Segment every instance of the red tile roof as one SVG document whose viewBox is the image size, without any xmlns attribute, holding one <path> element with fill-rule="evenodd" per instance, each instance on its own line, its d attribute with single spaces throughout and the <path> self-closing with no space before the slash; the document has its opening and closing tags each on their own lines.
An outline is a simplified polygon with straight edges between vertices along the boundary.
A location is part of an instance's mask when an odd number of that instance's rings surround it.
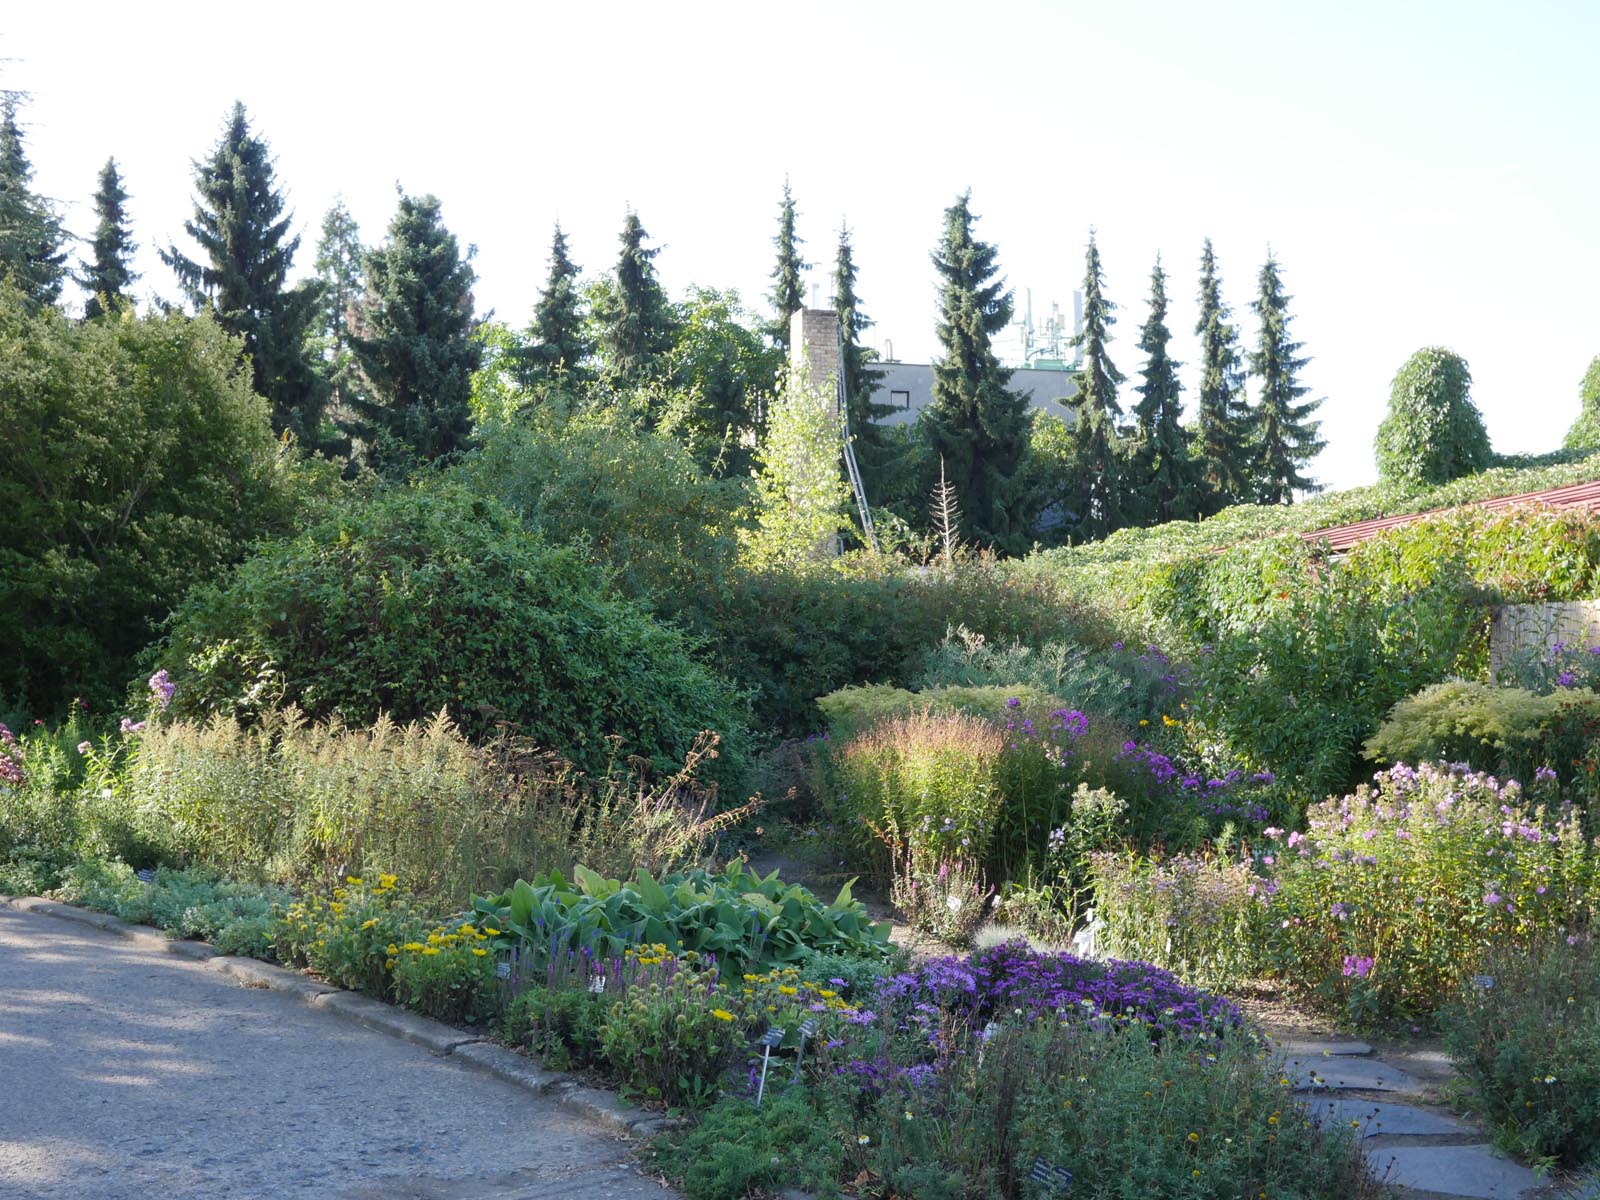
<svg viewBox="0 0 1600 1200">
<path fill-rule="evenodd" d="M 1300 534 L 1302 540 L 1314 543 L 1326 541 L 1334 553 L 1344 552 L 1384 531 L 1459 508 L 1499 509 L 1522 505 L 1562 509 L 1577 508 L 1600 511 L 1600 480 L 1539 491 L 1489 499 L 1417 513 L 1379 518 Z"/>
</svg>

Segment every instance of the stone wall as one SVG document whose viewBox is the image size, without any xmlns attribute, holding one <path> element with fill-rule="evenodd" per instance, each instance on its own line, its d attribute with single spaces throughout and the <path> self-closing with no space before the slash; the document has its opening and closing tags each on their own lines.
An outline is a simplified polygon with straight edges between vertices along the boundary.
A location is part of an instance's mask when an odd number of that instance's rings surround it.
<svg viewBox="0 0 1600 1200">
<path fill-rule="evenodd" d="M 1600 644 L 1600 600 L 1507 605 L 1498 606 L 1492 614 L 1490 629 L 1490 671 L 1497 674 L 1516 652 L 1532 649 L 1543 650 L 1558 642 L 1571 646 L 1587 647 Z"/>
</svg>

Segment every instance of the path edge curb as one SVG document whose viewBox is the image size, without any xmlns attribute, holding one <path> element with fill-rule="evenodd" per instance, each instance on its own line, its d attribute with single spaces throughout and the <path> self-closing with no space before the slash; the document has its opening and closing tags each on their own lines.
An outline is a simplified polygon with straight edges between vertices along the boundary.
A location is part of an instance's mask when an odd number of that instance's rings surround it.
<svg viewBox="0 0 1600 1200">
<path fill-rule="evenodd" d="M 288 993 L 306 1006 L 334 1014 L 375 1031 L 422 1046 L 439 1057 L 446 1057 L 537 1096 L 555 1099 L 564 1108 L 626 1139 L 645 1139 L 688 1125 L 688 1121 L 627 1106 L 614 1092 L 583 1084 L 567 1074 L 545 1070 L 538 1062 L 492 1040 L 283 967 L 252 958 L 218 954 L 208 943 L 177 938 L 152 927 L 133 924 L 111 915 L 39 897 L 0 896 L 0 906 L 49 917 L 111 933 L 144 946 L 194 960 L 207 969 L 231 977 L 242 986 Z"/>
</svg>

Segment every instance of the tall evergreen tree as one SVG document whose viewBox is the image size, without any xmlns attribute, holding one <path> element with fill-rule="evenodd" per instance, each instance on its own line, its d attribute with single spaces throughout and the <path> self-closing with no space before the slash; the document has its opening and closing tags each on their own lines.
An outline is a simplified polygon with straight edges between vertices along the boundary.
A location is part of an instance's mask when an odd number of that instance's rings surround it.
<svg viewBox="0 0 1600 1200">
<path fill-rule="evenodd" d="M 348 416 L 350 396 L 356 385 L 358 375 L 351 346 L 350 317 L 359 308 L 364 295 L 363 264 L 365 250 L 360 240 L 358 225 L 340 196 L 324 216 L 313 267 L 321 287 L 317 318 L 312 328 L 312 350 L 321 362 L 332 405 L 340 417 Z"/>
<path fill-rule="evenodd" d="M 273 430 L 292 432 L 308 446 L 319 440 L 325 389 L 306 346 L 307 333 L 316 319 L 320 285 L 310 280 L 291 288 L 286 281 L 301 239 L 288 233 L 291 221 L 278 188 L 267 142 L 252 134 L 244 106 L 236 101 L 211 157 L 194 163 L 197 195 L 194 216 L 184 227 L 200 248 L 201 257 L 193 260 L 173 245 L 160 253 L 195 310 L 210 309 L 225 329 L 241 337 L 252 364 L 253 387 L 270 402 Z"/>
<path fill-rule="evenodd" d="M 136 247 L 129 228 L 125 205 L 130 196 L 125 190 L 114 158 L 109 158 L 101 170 L 94 201 L 97 223 L 91 246 L 91 257 L 75 280 L 88 292 L 84 313 L 85 319 L 95 319 L 105 311 L 105 303 L 115 307 L 128 301 L 127 288 L 138 276 L 132 271 L 130 263 Z"/>
<path fill-rule="evenodd" d="M 635 212 L 628 212 L 620 239 L 622 246 L 611 287 L 600 294 L 598 318 L 600 348 L 609 373 L 619 384 L 628 385 L 659 375 L 674 341 L 674 324 L 669 304 L 652 265 L 660 247 L 645 249 L 644 242 L 648 236 Z"/>
<path fill-rule="evenodd" d="M 861 309 L 856 290 L 857 274 L 848 226 L 841 224 L 834 271 L 832 303 L 840 322 L 842 349 L 841 369 L 846 390 L 848 423 L 864 485 L 870 502 L 882 502 L 875 485 L 885 464 L 888 448 L 884 428 L 879 421 L 894 410 L 890 405 L 875 403 L 872 398 L 880 385 L 884 374 L 870 366 L 876 356 L 875 351 L 861 343 L 862 333 L 874 323 Z"/>
<path fill-rule="evenodd" d="M 790 349 L 790 327 L 792 315 L 804 307 L 803 273 L 811 265 L 800 260 L 798 247 L 804 242 L 796 233 L 796 209 L 787 177 L 780 206 L 779 229 L 774 241 L 777 251 L 777 260 L 771 276 L 775 284 L 771 297 L 776 313 L 771 335 L 787 357 Z"/>
<path fill-rule="evenodd" d="M 1124 524 L 1125 484 L 1123 473 L 1120 421 L 1122 414 L 1116 391 L 1125 378 L 1110 359 L 1107 344 L 1116 306 L 1104 295 L 1102 263 L 1092 228 L 1087 248 L 1082 329 L 1070 341 L 1079 354 L 1080 366 L 1075 376 L 1075 394 L 1065 403 L 1074 414 L 1073 439 L 1080 512 L 1078 530 L 1083 537 L 1103 537 Z"/>
<path fill-rule="evenodd" d="M 8 276 L 34 309 L 57 303 L 66 273 L 66 234 L 52 204 L 32 190 L 33 167 L 27 156 L 16 114 L 23 94 L 9 91 L 0 92 L 0 276 Z"/>
<path fill-rule="evenodd" d="M 573 382 L 582 382 L 589 377 L 587 362 L 592 352 L 580 306 L 581 292 L 577 282 L 581 269 L 570 259 L 566 237 L 558 222 L 554 228 L 548 280 L 537 303 L 529 330 L 531 344 L 519 354 L 519 373 L 525 387 L 546 382 L 560 375 Z"/>
<path fill-rule="evenodd" d="M 1026 520 L 1012 510 L 1011 480 L 1025 453 L 1030 427 L 1025 396 L 1009 388 L 1012 372 L 1001 365 L 992 348 L 992 337 L 1006 328 L 1013 313 L 1012 295 L 998 273 L 996 249 L 974 237 L 969 191 L 945 212 L 945 231 L 932 260 L 940 280 L 938 336 L 944 353 L 935 364 L 932 402 L 922 417 L 933 452 L 944 459 L 947 481 L 961 501 L 966 535 L 980 542 L 1018 547 L 1026 535 Z"/>
<path fill-rule="evenodd" d="M 1211 241 L 1207 237 L 1203 247 L 1199 301 L 1200 308 L 1196 331 L 1201 347 L 1201 376 L 1198 400 L 1198 433 L 1206 490 L 1206 511 L 1211 512 L 1252 498 L 1252 418 L 1245 395 L 1237 328 L 1227 322 L 1231 312 L 1221 297 L 1221 285 Z"/>
<path fill-rule="evenodd" d="M 384 245 L 366 254 L 365 299 L 359 331 L 350 340 L 371 393 L 352 400 L 357 417 L 352 429 L 371 465 L 390 475 L 413 466 L 438 462 L 467 447 L 471 432 L 471 377 L 481 361 L 482 348 L 471 336 L 474 324 L 470 251 L 463 257 L 457 239 L 442 223 L 439 200 L 433 196 L 413 197 L 402 194 Z"/>
<path fill-rule="evenodd" d="M 1297 356 L 1304 344 L 1290 340 L 1288 302 L 1292 298 L 1284 293 L 1278 266 L 1270 251 L 1259 277 L 1259 293 L 1251 307 L 1261 321 L 1257 349 L 1250 357 L 1251 370 L 1260 379 L 1261 399 L 1257 412 L 1258 438 L 1257 488 L 1261 504 L 1291 504 L 1294 491 L 1317 491 L 1321 488 L 1300 472 L 1327 444 L 1318 435 L 1320 423 L 1311 419 L 1321 400 L 1300 402 L 1310 389 L 1297 384 L 1298 373 L 1311 359 Z"/>
<path fill-rule="evenodd" d="M 1191 455 L 1189 431 L 1181 425 L 1181 386 L 1177 374 L 1178 363 L 1169 356 L 1170 331 L 1167 326 L 1168 299 L 1165 288 L 1166 276 L 1158 257 L 1151 276 L 1150 312 L 1140 334 L 1138 347 L 1148 355 L 1137 390 L 1141 397 L 1135 408 L 1138 444 L 1132 472 L 1142 518 L 1152 523 L 1194 518 L 1201 510 L 1202 486 L 1197 462 Z"/>
</svg>

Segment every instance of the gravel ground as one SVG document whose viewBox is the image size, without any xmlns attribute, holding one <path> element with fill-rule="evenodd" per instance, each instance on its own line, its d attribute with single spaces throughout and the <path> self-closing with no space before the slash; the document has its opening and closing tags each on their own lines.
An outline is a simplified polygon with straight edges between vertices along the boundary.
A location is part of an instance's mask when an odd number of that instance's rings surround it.
<svg viewBox="0 0 1600 1200">
<path fill-rule="evenodd" d="M 40 915 L 0 908 L 0 1198 L 107 1200 L 147 1197 L 320 1197 L 434 1200 L 578 1200 L 673 1200 L 675 1194 L 635 1173 L 627 1145 L 555 1103 L 337 1015 L 307 1008 L 286 994 L 242 986 L 192 961 Z"/>
</svg>

